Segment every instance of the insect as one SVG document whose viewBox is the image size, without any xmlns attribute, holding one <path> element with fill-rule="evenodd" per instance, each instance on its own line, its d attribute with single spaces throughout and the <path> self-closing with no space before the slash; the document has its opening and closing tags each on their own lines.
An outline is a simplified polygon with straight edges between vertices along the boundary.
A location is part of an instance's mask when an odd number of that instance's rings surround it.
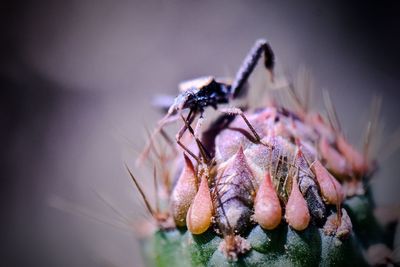
<svg viewBox="0 0 400 267">
<path fill-rule="evenodd" d="M 203 122 L 205 109 L 210 106 L 219 111 L 225 113 L 239 115 L 243 118 L 249 128 L 252 132 L 257 142 L 261 140 L 255 130 L 250 124 L 241 110 L 237 108 L 218 109 L 218 105 L 223 104 L 227 104 L 232 100 L 245 95 L 248 79 L 263 54 L 264 54 L 264 66 L 269 72 L 273 81 L 273 70 L 275 58 L 272 50 L 267 40 L 263 39 L 259 39 L 255 43 L 244 60 L 236 75 L 233 83 L 210 76 L 208 77 L 203 77 L 181 83 L 179 87 L 181 92 L 174 100 L 172 105 L 168 109 L 167 114 L 158 122 L 158 126 L 151 136 L 139 159 L 139 163 L 146 159 L 151 148 L 156 134 L 163 131 L 164 126 L 175 121 L 184 115 L 182 115 L 182 110 L 189 110 L 188 115 L 184 119 L 186 122 L 182 127 L 176 136 L 177 143 L 186 150 L 184 145 L 179 141 L 188 128 L 187 125 L 191 125 L 198 115 L 199 117 L 194 131 L 196 138 Z"/>
</svg>

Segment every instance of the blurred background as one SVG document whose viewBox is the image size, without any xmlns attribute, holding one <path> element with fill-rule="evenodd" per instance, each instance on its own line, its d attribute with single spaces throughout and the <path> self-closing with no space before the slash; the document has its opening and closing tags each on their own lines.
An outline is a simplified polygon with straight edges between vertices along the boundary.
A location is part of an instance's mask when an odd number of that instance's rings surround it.
<svg viewBox="0 0 400 267">
<path fill-rule="evenodd" d="M 124 161 L 133 166 L 136 153 L 143 146 L 145 127 L 152 128 L 160 115 L 151 106 L 152 97 L 157 93 L 176 94 L 178 81 L 209 74 L 219 76 L 235 73 L 246 53 L 257 38 L 268 38 L 283 69 L 289 73 L 295 73 L 302 64 L 312 72 L 317 90 L 324 88 L 330 91 L 346 133 L 354 143 L 359 144 L 373 95 L 380 94 L 383 98 L 382 116 L 385 126 L 382 139 L 387 139 L 400 125 L 399 91 L 400 57 L 400 10 L 392 1 L 350 3 L 346 1 L 304 1 L 202 1 L 71 1 L 1 1 L 0 6 L 0 117 L 1 171 L 0 199 L 2 227 L 0 257 L 3 266 L 142 266 L 135 234 L 113 226 L 120 218 L 97 195 L 112 202 L 129 221 L 137 215 L 145 212 L 124 168 Z M 381 170 L 372 181 L 378 204 L 398 203 L 398 181 L 400 169 L 398 152 L 382 163 Z M 142 181 L 151 177 L 141 177 Z"/>
</svg>

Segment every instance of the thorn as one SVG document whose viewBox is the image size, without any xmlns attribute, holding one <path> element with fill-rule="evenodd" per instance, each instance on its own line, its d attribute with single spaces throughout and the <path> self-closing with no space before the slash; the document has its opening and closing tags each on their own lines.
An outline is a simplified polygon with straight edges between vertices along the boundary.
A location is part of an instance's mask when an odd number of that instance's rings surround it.
<svg viewBox="0 0 400 267">
<path fill-rule="evenodd" d="M 145 203 L 146 207 L 150 213 L 154 218 L 155 214 L 150 204 L 147 199 L 147 198 L 144 193 L 144 192 L 134 176 L 130 170 L 126 163 L 125 162 L 125 167 L 129 174 L 131 178 L 139 192 Z"/>
</svg>

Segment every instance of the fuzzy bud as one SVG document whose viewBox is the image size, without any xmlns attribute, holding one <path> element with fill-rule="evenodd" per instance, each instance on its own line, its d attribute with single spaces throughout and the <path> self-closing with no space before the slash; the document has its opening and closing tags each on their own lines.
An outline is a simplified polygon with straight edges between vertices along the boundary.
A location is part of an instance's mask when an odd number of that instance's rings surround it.
<svg viewBox="0 0 400 267">
<path fill-rule="evenodd" d="M 188 210 L 197 192 L 198 182 L 195 174 L 194 167 L 190 159 L 184 154 L 184 166 L 175 186 L 172 192 L 171 199 L 171 208 L 174 219 L 177 226 L 182 227 L 186 225 L 186 218 Z"/>
<path fill-rule="evenodd" d="M 199 234 L 203 233 L 210 227 L 212 219 L 213 208 L 212 201 L 209 188 L 208 183 L 206 176 L 203 176 L 200 184 L 199 189 L 194 199 L 192 204 L 189 209 L 186 220 L 188 229 L 192 234 Z"/>
<path fill-rule="evenodd" d="M 272 185 L 271 178 L 268 173 L 265 178 L 262 182 L 260 186 L 256 195 L 254 207 L 254 220 L 259 223 L 261 227 L 267 230 L 271 230 L 277 227 L 281 223 L 282 212 L 279 200 L 276 192 Z"/>
<path fill-rule="evenodd" d="M 301 231 L 305 229 L 308 225 L 310 221 L 310 215 L 307 204 L 300 191 L 299 188 L 296 177 L 293 177 L 292 189 L 288 201 L 286 205 L 286 211 L 285 216 L 286 220 L 291 227 L 296 230 Z"/>
</svg>

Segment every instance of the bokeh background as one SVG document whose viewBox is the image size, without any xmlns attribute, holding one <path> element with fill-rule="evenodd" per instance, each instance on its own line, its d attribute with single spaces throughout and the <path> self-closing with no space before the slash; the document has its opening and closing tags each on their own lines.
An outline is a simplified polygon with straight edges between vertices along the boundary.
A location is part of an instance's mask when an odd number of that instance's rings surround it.
<svg viewBox="0 0 400 267">
<path fill-rule="evenodd" d="M 269 39 L 276 53 L 280 66 L 291 74 L 303 64 L 312 72 L 317 89 L 325 88 L 330 91 L 349 139 L 358 144 L 364 128 L 372 96 L 377 93 L 383 97 L 382 119 L 386 123 L 382 139 L 386 139 L 399 127 L 400 22 L 400 9 L 391 1 L 349 3 L 337 1 L 226 1 L 85 1 L 71 0 L 67 1 L 1 1 L 0 6 L 0 175 L 1 238 L 0 259 L 3 266 L 142 266 L 135 235 L 111 225 L 121 219 L 97 196 L 97 193 L 117 207 L 128 219 L 145 212 L 123 166 L 124 161 L 133 166 L 137 150 L 144 145 L 144 126 L 151 128 L 160 116 L 150 105 L 152 97 L 157 93 L 176 94 L 178 81 L 208 74 L 219 75 L 233 74 L 256 38 L 265 37 Z M 381 170 L 373 181 L 377 202 L 383 204 L 398 203 L 399 153 L 395 154 L 383 162 Z"/>
</svg>

